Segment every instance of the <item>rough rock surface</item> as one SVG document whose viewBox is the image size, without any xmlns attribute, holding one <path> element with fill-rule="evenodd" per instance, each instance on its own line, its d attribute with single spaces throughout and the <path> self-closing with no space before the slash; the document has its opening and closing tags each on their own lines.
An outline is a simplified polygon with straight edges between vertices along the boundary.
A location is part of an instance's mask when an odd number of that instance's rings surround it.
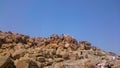
<svg viewBox="0 0 120 68">
<path fill-rule="evenodd" d="M 87 41 L 78 41 L 72 37 L 68 35 L 64 34 L 60 35 L 61 36 L 54 34 L 47 38 L 41 37 L 32 38 L 26 35 L 15 33 L 8 31 L 10 32 L 4 32 L 0 31 L 0 68 L 103 68 L 120 68 L 120 56 L 115 54 L 115 53 L 110 52 L 106 52 L 98 48 L 97 48 Z"/>
</svg>

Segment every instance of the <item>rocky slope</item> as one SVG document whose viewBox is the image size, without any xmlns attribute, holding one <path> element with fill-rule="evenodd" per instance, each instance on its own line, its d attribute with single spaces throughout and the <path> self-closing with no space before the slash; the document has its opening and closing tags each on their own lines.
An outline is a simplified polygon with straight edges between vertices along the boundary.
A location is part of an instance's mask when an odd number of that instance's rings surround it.
<svg viewBox="0 0 120 68">
<path fill-rule="evenodd" d="M 42 37 L 32 38 L 26 35 L 10 32 L 4 32 L 0 31 L 0 68 L 103 68 L 120 68 L 120 56 L 117 55 L 111 52 L 106 52 L 102 50 L 91 45 L 92 44 L 86 41 L 78 41 L 72 37 L 68 35 L 64 34 L 63 34 L 59 36 L 55 34 L 54 34 L 47 38 Z"/>
</svg>

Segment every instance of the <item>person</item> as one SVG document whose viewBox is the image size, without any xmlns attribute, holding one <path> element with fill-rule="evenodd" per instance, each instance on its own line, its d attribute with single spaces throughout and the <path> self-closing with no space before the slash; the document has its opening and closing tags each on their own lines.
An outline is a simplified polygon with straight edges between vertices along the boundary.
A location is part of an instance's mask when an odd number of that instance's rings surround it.
<svg viewBox="0 0 120 68">
<path fill-rule="evenodd" d="M 100 68 L 104 68 L 104 66 L 103 65 L 99 63 L 98 65 L 97 63 L 97 67 Z"/>
<path fill-rule="evenodd" d="M 107 68 L 111 68 L 111 66 L 109 65 L 107 65 Z"/>
<path fill-rule="evenodd" d="M 88 54 L 85 54 L 85 58 L 88 58 Z"/>
<path fill-rule="evenodd" d="M 80 55 L 82 55 L 83 54 L 81 50 Z"/>
<path fill-rule="evenodd" d="M 97 63 L 97 67 L 100 68 L 103 66 L 99 63 L 98 65 Z"/>
<path fill-rule="evenodd" d="M 115 56 L 113 56 L 112 58 L 113 62 L 115 60 Z"/>
</svg>

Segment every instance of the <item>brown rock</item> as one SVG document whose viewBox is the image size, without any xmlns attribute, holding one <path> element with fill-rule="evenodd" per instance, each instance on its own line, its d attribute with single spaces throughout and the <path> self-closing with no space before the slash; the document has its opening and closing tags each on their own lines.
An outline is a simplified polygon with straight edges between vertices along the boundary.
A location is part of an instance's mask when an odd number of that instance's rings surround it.
<svg viewBox="0 0 120 68">
<path fill-rule="evenodd" d="M 21 50 L 16 50 L 12 55 L 13 59 L 19 59 L 19 58 L 24 56 L 25 52 L 25 50 L 23 49 L 19 49 Z"/>
<path fill-rule="evenodd" d="M 120 65 L 115 65 L 113 66 L 111 67 L 113 68 L 120 68 Z"/>
<path fill-rule="evenodd" d="M 55 63 L 54 65 L 53 63 L 53 68 L 64 68 L 63 63 Z"/>
<path fill-rule="evenodd" d="M 60 62 L 64 60 L 63 58 L 54 58 L 55 63 L 56 62 Z"/>
<path fill-rule="evenodd" d="M 86 41 L 79 41 L 79 49 L 86 50 L 90 50 L 92 48 L 91 43 L 90 43 Z"/>
<path fill-rule="evenodd" d="M 17 68 L 39 68 L 39 67 L 37 63 L 37 62 L 30 60 L 28 60 L 24 61 L 26 60 L 21 60 L 17 62 L 16 67 Z"/>
<path fill-rule="evenodd" d="M 97 68 L 90 62 L 92 61 L 89 60 L 85 61 L 85 68 Z"/>
<path fill-rule="evenodd" d="M 34 40 L 31 38 L 29 38 L 28 37 L 27 42 L 33 43 Z"/>
<path fill-rule="evenodd" d="M 3 49 L 8 48 L 13 48 L 15 46 L 12 44 L 2 44 L 1 48 Z"/>
<path fill-rule="evenodd" d="M 4 50 L 0 49 L 0 53 L 4 52 L 2 51 Z"/>
<path fill-rule="evenodd" d="M 0 56 L 0 68 L 15 68 L 14 64 L 10 57 L 6 56 Z"/>
<path fill-rule="evenodd" d="M 53 62 L 54 62 L 52 58 L 48 58 L 47 60 L 46 58 L 45 66 L 49 66 L 53 64 Z"/>
<path fill-rule="evenodd" d="M 45 62 L 45 58 L 43 57 L 37 57 L 37 61 L 41 62 Z"/>
<path fill-rule="evenodd" d="M 67 48 L 71 45 L 67 43 L 66 43 L 65 46 L 65 48 Z"/>
<path fill-rule="evenodd" d="M 29 63 L 28 63 L 24 61 L 18 61 L 16 65 L 16 68 L 29 68 Z"/>
<path fill-rule="evenodd" d="M 20 49 L 24 49 L 25 48 L 24 44 L 20 43 L 16 44 L 17 45 L 13 48 L 16 50 Z"/>
<path fill-rule="evenodd" d="M 0 67 L 4 67 L 8 64 L 10 60 L 9 59 L 11 58 L 4 56 L 0 56 Z"/>
<path fill-rule="evenodd" d="M 101 63 L 104 65 L 111 64 L 109 65 L 113 67 L 111 68 L 120 68 L 120 58 L 118 55 L 111 52 L 106 52 L 96 47 L 91 46 L 91 43 L 90 43 L 86 41 L 80 41 L 78 44 L 78 41 L 72 37 L 66 34 L 62 34 L 61 36 L 54 34 L 49 37 L 51 38 L 36 37 L 38 38 L 30 38 L 29 36 L 21 34 L 9 32 L 1 32 L 0 30 L 0 56 L 4 56 L 5 57 L 0 57 L 0 68 L 14 68 L 14 64 L 16 65 L 17 68 L 95 68 L 95 66 L 97 63 Z M 111 60 L 113 56 L 115 56 L 115 60 Z M 6 55 L 8 55 L 11 57 L 6 57 Z M 15 59 L 13 60 L 11 58 Z M 13 64 L 13 61 L 15 62 Z"/>
<path fill-rule="evenodd" d="M 62 55 L 62 58 L 67 59 L 65 60 L 69 59 L 69 53 L 68 52 L 64 52 Z"/>
<path fill-rule="evenodd" d="M 76 60 L 78 57 L 78 55 L 73 53 L 70 53 L 69 56 L 70 60 Z"/>
</svg>

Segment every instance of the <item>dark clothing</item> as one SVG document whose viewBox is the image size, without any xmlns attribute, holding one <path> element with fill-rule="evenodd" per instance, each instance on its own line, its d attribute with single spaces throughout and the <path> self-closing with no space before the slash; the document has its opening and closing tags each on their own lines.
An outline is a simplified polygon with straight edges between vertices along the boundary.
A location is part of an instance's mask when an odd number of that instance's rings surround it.
<svg viewBox="0 0 120 68">
<path fill-rule="evenodd" d="M 111 68 L 111 66 L 109 65 L 107 65 L 107 68 Z"/>
</svg>

